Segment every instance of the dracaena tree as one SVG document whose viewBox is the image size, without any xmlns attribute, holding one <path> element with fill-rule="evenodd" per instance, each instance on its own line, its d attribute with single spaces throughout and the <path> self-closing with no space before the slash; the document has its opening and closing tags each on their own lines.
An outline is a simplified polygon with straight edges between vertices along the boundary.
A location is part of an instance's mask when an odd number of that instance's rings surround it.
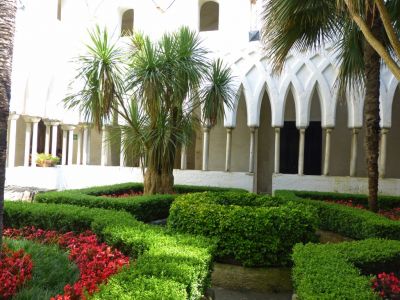
<svg viewBox="0 0 400 300">
<path fill-rule="evenodd" d="M 231 108 L 234 95 L 232 84 L 233 78 L 229 68 L 220 61 L 210 61 L 207 57 L 207 50 L 203 47 L 197 34 L 184 26 L 177 32 L 165 34 L 157 41 L 153 41 L 147 36 L 135 33 L 131 38 L 129 49 L 122 51 L 116 43 L 112 43 L 106 31 L 98 28 L 90 34 L 91 42 L 88 46 L 88 54 L 77 58 L 78 71 L 77 80 L 83 83 L 83 88 L 67 97 L 65 101 L 67 108 L 78 108 L 86 119 L 96 125 L 98 129 L 118 116 L 122 124 L 110 126 L 110 139 L 120 141 L 126 157 L 138 158 L 145 157 L 144 194 L 172 193 L 174 181 L 173 169 L 177 151 L 181 146 L 187 146 L 200 119 L 196 113 L 201 105 L 204 112 L 203 118 L 216 122 L 223 114 L 224 105 Z"/>
<path fill-rule="evenodd" d="M 0 254 L 2 249 L 3 217 L 4 199 L 5 170 L 7 147 L 7 133 L 9 110 L 9 106 L 11 95 L 11 76 L 12 64 L 13 44 L 15 28 L 16 6 L 15 0 L 2 0 L 0 3 Z"/>
<path fill-rule="evenodd" d="M 291 51 L 305 51 L 309 49 L 319 49 L 327 43 L 332 44 L 338 55 L 339 73 L 337 81 L 340 93 L 343 97 L 346 92 L 365 93 L 364 124 L 366 130 L 365 143 L 369 192 L 369 206 L 372 211 L 377 211 L 377 201 L 379 174 L 378 169 L 380 123 L 379 104 L 381 57 L 367 41 L 352 14 L 343 3 L 352 1 L 324 0 L 315 1 L 311 0 L 275 0 L 271 1 L 265 0 L 263 18 L 264 22 L 262 37 L 266 50 L 272 61 L 275 71 L 280 72 L 284 65 L 286 58 Z M 391 53 L 394 49 L 386 33 L 378 8 L 373 0 L 358 0 L 357 11 L 360 17 L 386 51 Z M 399 14 L 398 5 L 398 0 L 389 0 L 385 2 L 385 6 L 392 18 Z"/>
<path fill-rule="evenodd" d="M 359 28 L 365 39 L 382 59 L 397 79 L 400 80 L 400 0 L 373 0 L 369 1 L 351 0 L 335 0 L 339 10 L 346 10 L 349 16 Z M 378 33 L 371 29 L 370 22 L 365 14 L 366 9 L 367 10 L 373 11 L 376 17 L 381 20 L 384 33 L 387 37 L 387 43 L 383 43 Z"/>
</svg>

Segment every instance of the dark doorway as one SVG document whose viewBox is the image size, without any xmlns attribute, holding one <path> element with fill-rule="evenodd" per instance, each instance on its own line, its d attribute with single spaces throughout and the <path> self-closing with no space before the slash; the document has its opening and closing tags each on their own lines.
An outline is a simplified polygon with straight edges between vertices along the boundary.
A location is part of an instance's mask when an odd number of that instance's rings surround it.
<svg viewBox="0 0 400 300">
<path fill-rule="evenodd" d="M 280 153 L 280 173 L 287 174 L 298 174 L 299 137 L 299 132 L 294 121 L 285 121 L 284 126 L 281 130 Z M 322 130 L 320 121 L 311 121 L 305 133 L 304 175 L 321 175 L 322 165 Z"/>
<path fill-rule="evenodd" d="M 305 141 L 304 174 L 307 175 L 321 175 L 322 165 L 322 129 L 320 121 L 311 121 L 308 128 L 306 129 L 305 136 Z"/>
<path fill-rule="evenodd" d="M 280 147 L 280 173 L 287 174 L 298 174 L 298 165 L 299 133 L 295 121 L 285 121 L 282 130 L 281 128 Z"/>
</svg>

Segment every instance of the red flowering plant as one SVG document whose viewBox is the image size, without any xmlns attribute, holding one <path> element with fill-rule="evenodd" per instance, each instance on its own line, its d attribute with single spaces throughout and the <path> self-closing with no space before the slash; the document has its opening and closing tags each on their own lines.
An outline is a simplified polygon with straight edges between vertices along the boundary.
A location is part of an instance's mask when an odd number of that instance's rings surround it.
<svg viewBox="0 0 400 300">
<path fill-rule="evenodd" d="M 400 300 L 400 280 L 394 273 L 390 273 L 388 274 L 384 272 L 377 275 L 377 276 L 372 279 L 372 288 L 378 293 L 381 298 L 386 299 L 391 299 Z"/>
<path fill-rule="evenodd" d="M 56 296 L 50 299 L 59 300 L 71 300 L 86 299 L 86 294 L 90 295 L 97 291 L 100 284 L 106 283 L 108 278 L 119 271 L 122 267 L 129 264 L 129 257 L 124 256 L 120 251 L 113 249 L 105 243 L 99 243 L 97 237 L 93 232 L 89 231 L 79 234 L 71 232 L 61 234 L 55 231 L 47 231 L 30 227 L 26 227 L 22 229 L 5 229 L 4 234 L 12 238 L 22 237 L 29 240 L 35 240 L 44 243 L 56 243 L 62 248 L 69 250 L 69 259 L 77 264 L 80 272 L 80 279 L 72 285 L 66 285 L 64 288 L 64 294 Z"/>
<path fill-rule="evenodd" d="M 400 206 L 395 208 L 384 210 L 382 209 L 378 211 L 378 215 L 379 214 L 388 218 L 392 220 L 400 220 Z M 364 205 L 355 203 L 351 200 L 329 200 L 326 202 L 339 204 L 355 208 L 362 209 L 367 209 Z"/>
<path fill-rule="evenodd" d="M 1 255 L 0 253 L 0 299 L 8 299 L 15 295 L 18 289 L 31 279 L 32 275 L 32 270 L 33 264 L 30 255 L 26 254 L 22 249 L 17 251 L 13 251 L 3 244 Z"/>
</svg>

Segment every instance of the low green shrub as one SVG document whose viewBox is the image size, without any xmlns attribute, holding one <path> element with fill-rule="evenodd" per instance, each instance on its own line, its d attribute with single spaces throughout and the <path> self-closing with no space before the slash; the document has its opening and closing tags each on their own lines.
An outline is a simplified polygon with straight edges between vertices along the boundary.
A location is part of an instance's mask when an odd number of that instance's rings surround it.
<svg viewBox="0 0 400 300">
<path fill-rule="evenodd" d="M 121 198 L 115 198 L 98 196 L 80 193 L 75 191 L 62 191 L 60 192 L 49 192 L 37 194 L 35 197 L 35 201 L 39 203 L 67 204 L 72 205 L 83 206 L 93 208 L 98 208 L 118 210 L 123 210 L 130 213 L 132 215 L 137 219 L 144 222 L 149 222 L 155 220 L 167 218 L 171 203 L 175 200 L 175 195 L 163 195 L 141 196 Z"/>
<path fill-rule="evenodd" d="M 285 201 L 267 196 L 259 196 L 254 194 L 233 192 L 221 193 L 207 192 L 203 193 L 187 194 L 177 198 L 171 207 L 168 222 L 168 227 L 179 232 L 204 235 L 218 239 L 218 245 L 217 256 L 222 257 L 232 257 L 246 266 L 265 266 L 286 265 L 290 263 L 291 250 L 295 243 L 314 240 L 317 225 L 315 213 L 313 209 L 303 205 Z"/>
<path fill-rule="evenodd" d="M 36 195 L 34 200 L 39 203 L 44 203 L 65 204 L 82 206 L 94 208 L 101 208 L 127 211 L 140 221 L 147 222 L 167 218 L 169 213 L 169 209 L 178 194 L 170 195 L 160 195 L 138 196 L 119 198 L 107 197 L 102 195 L 120 195 L 132 191 L 139 192 L 143 192 L 143 184 L 139 183 L 125 183 L 115 185 L 95 187 L 77 190 L 71 190 L 52 192 L 40 193 Z M 173 188 L 178 193 L 189 193 L 199 191 L 205 191 L 209 190 L 218 191 L 225 191 L 230 190 L 243 191 L 238 189 L 230 189 L 210 187 L 184 186 L 178 185 Z"/>
<path fill-rule="evenodd" d="M 297 195 L 305 195 L 301 192 L 293 191 L 275 191 L 275 195 L 283 199 L 290 200 L 316 208 L 320 224 L 320 229 L 336 232 L 351 238 L 357 239 L 378 238 L 385 238 L 389 239 L 400 240 L 400 222 L 391 220 L 387 218 L 366 210 L 358 209 L 338 204 L 322 201 L 303 198 Z"/>
<path fill-rule="evenodd" d="M 360 204 L 368 207 L 368 196 L 361 194 L 336 193 L 330 192 L 323 192 L 301 191 L 297 191 L 295 192 L 298 197 L 324 201 L 329 200 L 351 200 L 355 204 Z M 389 209 L 397 207 L 400 207 L 400 196 L 393 196 L 379 195 L 378 205 L 379 209 Z"/>
<path fill-rule="evenodd" d="M 111 280 L 111 284 L 102 287 L 100 294 L 96 299 L 128 299 L 126 295 L 132 295 L 130 299 L 154 299 L 152 295 L 166 295 L 164 299 L 200 299 L 209 282 L 215 244 L 212 240 L 202 237 L 197 237 L 181 234 L 176 234 L 162 228 L 144 224 L 136 220 L 127 212 L 116 211 L 67 205 L 44 204 L 40 203 L 32 204 L 26 203 L 6 202 L 4 216 L 5 226 L 14 227 L 34 226 L 45 229 L 50 229 L 62 231 L 80 231 L 88 229 L 92 230 L 102 239 L 109 244 L 118 248 L 137 260 L 135 268 L 128 268 Z M 142 291 L 144 296 L 140 298 L 136 291 Z M 130 294 L 124 294 L 126 290 L 131 290 Z"/>
<path fill-rule="evenodd" d="M 296 292 L 300 300 L 315 299 L 379 299 L 371 288 L 371 280 L 369 274 L 375 274 L 383 271 L 388 272 L 399 269 L 400 257 L 400 241 L 387 240 L 381 239 L 368 239 L 362 241 L 320 245 L 312 244 L 303 245 L 298 243 L 294 248 L 293 253 L 294 268 L 292 276 Z"/>
</svg>

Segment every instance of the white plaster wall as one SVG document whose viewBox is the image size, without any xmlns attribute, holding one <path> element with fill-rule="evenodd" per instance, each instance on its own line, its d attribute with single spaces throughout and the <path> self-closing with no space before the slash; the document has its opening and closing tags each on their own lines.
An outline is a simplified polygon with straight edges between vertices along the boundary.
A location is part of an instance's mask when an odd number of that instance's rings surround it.
<svg viewBox="0 0 400 300">
<path fill-rule="evenodd" d="M 88 166 L 59 166 L 52 168 L 30 168 L 23 167 L 7 168 L 6 173 L 6 185 L 30 186 L 47 189 L 71 189 L 128 182 L 143 182 L 142 170 L 140 168 Z M 178 170 L 174 170 L 175 183 L 177 184 L 240 188 L 252 191 L 253 183 L 253 176 L 245 173 L 235 172 L 230 173 L 224 172 L 216 172 L 208 171 L 208 172 L 188 170 L 184 171 Z"/>
<path fill-rule="evenodd" d="M 353 177 L 316 176 L 304 176 L 294 175 L 274 174 L 272 178 L 272 191 L 281 190 L 291 190 L 308 191 L 331 192 L 345 193 L 362 194 L 368 194 L 368 182 L 367 178 Z M 379 193 L 383 195 L 400 195 L 400 179 L 381 179 L 379 186 Z"/>
</svg>

